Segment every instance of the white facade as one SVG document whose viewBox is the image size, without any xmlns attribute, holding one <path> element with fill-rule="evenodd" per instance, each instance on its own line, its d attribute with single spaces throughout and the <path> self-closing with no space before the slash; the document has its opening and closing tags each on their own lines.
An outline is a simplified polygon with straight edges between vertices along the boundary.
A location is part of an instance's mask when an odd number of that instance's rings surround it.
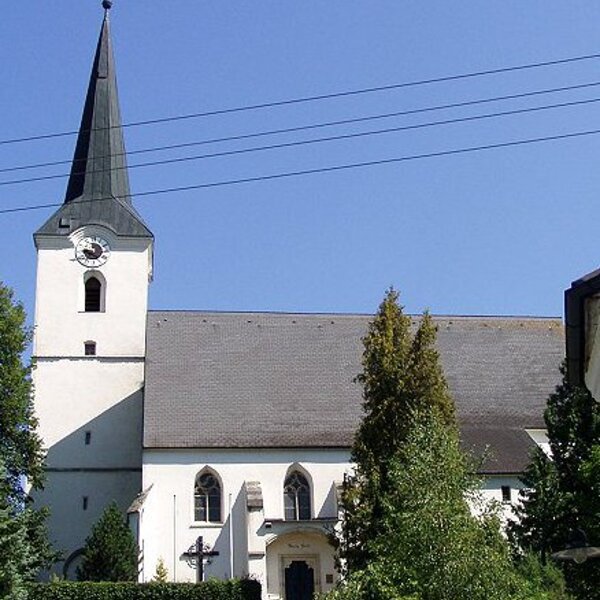
<svg viewBox="0 0 600 600">
<path fill-rule="evenodd" d="M 349 449 L 297 449 L 211 450 L 192 449 L 188 450 L 145 450 L 143 460 L 143 488 L 148 492 L 139 512 L 139 537 L 144 559 L 141 574 L 141 581 L 150 581 L 155 574 L 159 559 L 163 560 L 173 581 L 197 581 L 196 558 L 184 555 L 186 551 L 193 550 L 198 536 L 202 537 L 207 550 L 219 552 L 217 556 L 205 557 L 204 576 L 221 578 L 251 576 L 262 582 L 264 598 L 272 600 L 284 598 L 285 569 L 295 560 L 303 560 L 315 570 L 315 591 L 324 592 L 332 588 L 337 580 L 333 549 L 328 540 L 328 534 L 332 532 L 338 519 L 338 487 L 351 469 Z M 194 517 L 194 485 L 197 475 L 207 470 L 217 475 L 221 484 L 223 509 L 221 523 L 197 522 Z M 311 519 L 304 521 L 286 521 L 284 511 L 284 480 L 292 470 L 298 470 L 307 476 L 311 491 Z M 506 517 L 511 513 L 510 505 L 503 496 L 509 490 L 514 501 L 521 485 L 517 475 L 485 478 L 482 488 L 482 498 L 503 503 Z M 262 495 L 262 507 L 254 508 L 248 501 L 248 484 L 256 491 L 257 483 Z"/>
<path fill-rule="evenodd" d="M 327 542 L 327 535 L 338 521 L 337 488 L 349 468 L 349 451 L 337 449 L 282 449 L 218 450 L 145 450 L 143 461 L 143 487 L 149 491 L 140 512 L 140 538 L 144 559 L 141 579 L 148 582 L 154 575 L 159 559 L 163 559 L 172 579 L 178 581 L 197 581 L 197 566 L 182 553 L 192 548 L 200 535 L 210 549 L 219 552 L 218 556 L 209 557 L 205 566 L 206 577 L 253 576 L 262 581 L 265 598 L 283 598 L 281 571 L 293 556 L 308 558 L 315 567 L 315 583 L 319 591 L 330 590 L 336 579 L 332 546 Z M 222 518 L 220 523 L 196 522 L 194 512 L 194 485 L 197 475 L 209 468 L 221 481 L 222 501 Z M 284 482 L 288 474 L 296 469 L 305 475 L 310 485 L 311 519 L 302 521 L 284 521 Z M 247 483 L 258 484 L 262 498 L 262 507 L 248 506 Z"/>
<path fill-rule="evenodd" d="M 65 238 L 37 236 L 38 253 L 34 339 L 34 356 L 37 364 L 33 374 L 35 390 L 35 409 L 40 422 L 39 430 L 47 451 L 48 476 L 45 490 L 36 494 L 37 503 L 52 507 L 49 525 L 52 540 L 56 547 L 66 553 L 65 558 L 82 546 L 91 526 L 110 502 L 114 499 L 124 511 L 141 487 L 141 446 L 147 294 L 152 255 L 151 240 L 126 239 L 117 237 L 107 228 L 86 225 Z M 82 237 L 101 236 L 110 245 L 111 253 L 105 264 L 91 269 L 79 263 L 75 256 L 75 247 Z M 102 282 L 101 311 L 85 312 L 85 282 L 91 275 Z M 85 344 L 95 343 L 95 355 L 86 355 Z"/>
</svg>

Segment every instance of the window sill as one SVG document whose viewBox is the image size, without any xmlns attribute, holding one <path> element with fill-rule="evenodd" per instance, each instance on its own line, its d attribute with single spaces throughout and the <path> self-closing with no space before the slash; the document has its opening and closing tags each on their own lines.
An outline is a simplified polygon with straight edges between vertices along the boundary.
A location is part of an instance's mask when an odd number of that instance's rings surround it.
<svg viewBox="0 0 600 600">
<path fill-rule="evenodd" d="M 190 529 L 207 528 L 222 528 L 224 524 L 223 522 L 192 522 L 190 525 Z"/>
</svg>

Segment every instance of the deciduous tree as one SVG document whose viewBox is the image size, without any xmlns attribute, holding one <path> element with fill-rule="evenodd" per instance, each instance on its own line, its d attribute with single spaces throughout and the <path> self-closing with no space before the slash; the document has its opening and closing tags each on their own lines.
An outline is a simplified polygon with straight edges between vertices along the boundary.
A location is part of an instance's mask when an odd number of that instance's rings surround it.
<svg viewBox="0 0 600 600">
<path fill-rule="evenodd" d="M 25 477 L 32 488 L 42 487 L 44 476 L 44 453 L 41 440 L 36 430 L 37 424 L 33 408 L 33 395 L 31 379 L 31 364 L 24 364 L 22 359 L 31 339 L 31 330 L 25 326 L 26 317 L 22 305 L 14 301 L 13 294 L 9 288 L 0 283 L 0 456 L 4 463 L 8 486 L 8 499 L 12 505 L 17 506 L 29 500 L 22 483 Z"/>
<path fill-rule="evenodd" d="M 44 478 L 43 452 L 41 440 L 36 430 L 37 424 L 33 408 L 33 393 L 31 381 L 31 364 L 24 364 L 22 358 L 30 341 L 31 332 L 25 325 L 25 313 L 21 304 L 14 301 L 13 292 L 0 282 L 0 582 L 0 589 L 11 588 L 9 597 L 18 599 L 22 583 L 34 578 L 38 571 L 49 567 L 57 558 L 48 541 L 46 526 L 47 509 L 35 510 L 31 497 L 26 490 L 25 484 L 36 490 L 42 487 Z"/>
</svg>

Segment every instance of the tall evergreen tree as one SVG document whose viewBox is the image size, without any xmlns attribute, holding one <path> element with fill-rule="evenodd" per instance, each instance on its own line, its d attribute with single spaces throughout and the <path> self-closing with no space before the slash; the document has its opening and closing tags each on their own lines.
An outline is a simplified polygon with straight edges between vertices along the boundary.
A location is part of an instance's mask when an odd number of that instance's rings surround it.
<svg viewBox="0 0 600 600">
<path fill-rule="evenodd" d="M 84 581 L 137 581 L 138 571 L 138 548 L 133 535 L 125 521 L 116 503 L 114 502 L 108 506 L 99 520 L 93 527 L 90 535 L 86 540 L 81 566 L 77 570 L 78 579 Z"/>
<path fill-rule="evenodd" d="M 7 472 L 0 457 L 0 600 L 20 600 L 26 597 L 25 582 L 31 574 L 30 567 L 32 555 L 31 548 L 28 543 L 24 520 L 20 513 L 15 513 L 14 509 L 9 503 L 9 495 Z"/>
<path fill-rule="evenodd" d="M 342 587 L 331 594 L 331 600 L 394 600 L 407 599 L 436 600 L 461 599 L 486 600 L 562 598 L 561 581 L 552 568 L 544 569 L 532 558 L 521 573 L 512 562 L 508 544 L 500 531 L 500 520 L 495 508 L 485 503 L 477 491 L 480 483 L 473 475 L 474 466 L 461 450 L 454 407 L 435 348 L 436 331 L 430 315 L 424 314 L 413 332 L 410 319 L 402 313 L 397 293 L 390 289 L 386 295 L 364 339 L 363 371 L 357 379 L 363 386 L 365 415 L 356 436 L 352 454 L 355 465 L 354 475 L 346 480 L 342 500 L 343 515 L 339 551 L 345 581 Z M 523 575 L 525 571 L 536 574 L 530 581 Z M 545 587 L 553 587 L 552 593 L 546 593 Z"/>
<path fill-rule="evenodd" d="M 381 531 L 382 501 L 390 487 L 389 473 L 390 467 L 412 426 L 412 415 L 416 411 L 426 414 L 434 410 L 445 425 L 455 426 L 454 408 L 435 348 L 435 327 L 429 314 L 424 313 L 413 336 L 411 329 L 411 318 L 404 314 L 398 302 L 398 293 L 391 288 L 386 294 L 364 338 L 363 370 L 356 380 L 363 386 L 363 407 L 365 414 L 355 438 L 352 450 L 352 460 L 356 466 L 354 475 L 346 479 L 342 501 L 344 516 L 342 534 L 339 541 L 339 553 L 342 565 L 350 571 L 364 568 L 370 559 L 367 541 L 374 539 Z"/>
<path fill-rule="evenodd" d="M 549 398 L 544 416 L 551 452 L 550 459 L 540 449 L 536 449 L 523 479 L 524 486 L 517 509 L 517 520 L 510 525 L 510 533 L 520 547 L 537 551 L 545 560 L 553 552 L 565 547 L 574 528 L 582 528 L 586 533 L 590 544 L 600 547 L 600 405 L 585 388 L 570 386 L 563 366 L 563 381 Z M 563 564 L 567 584 L 572 593 L 579 598 L 600 598 L 600 561 L 590 561 L 584 565 Z"/>
</svg>

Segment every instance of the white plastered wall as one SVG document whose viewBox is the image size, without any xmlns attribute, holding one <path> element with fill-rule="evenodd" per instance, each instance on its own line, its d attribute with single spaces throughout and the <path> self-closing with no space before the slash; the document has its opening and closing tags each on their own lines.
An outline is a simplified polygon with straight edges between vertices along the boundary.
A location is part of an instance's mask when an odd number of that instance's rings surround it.
<svg viewBox="0 0 600 600">
<path fill-rule="evenodd" d="M 209 548 L 219 552 L 205 567 L 205 577 L 228 578 L 231 573 L 229 547 L 230 541 L 228 496 L 232 495 L 233 513 L 233 576 L 253 575 L 263 584 L 263 598 L 271 600 L 280 598 L 282 587 L 282 561 L 294 556 L 312 558 L 317 557 L 320 587 L 322 591 L 332 588 L 327 583 L 327 574 L 334 575 L 333 552 L 323 536 L 337 515 L 335 483 L 343 480 L 344 474 L 350 470 L 349 451 L 341 449 L 162 450 L 146 449 L 143 458 L 143 488 L 152 487 L 143 508 L 142 542 L 144 549 L 143 581 L 153 578 L 159 558 L 164 560 L 173 581 L 196 581 L 196 569 L 181 555 L 192 547 L 200 535 Z M 296 464 L 311 476 L 313 517 L 324 519 L 322 523 L 284 523 L 283 483 L 288 470 Z M 222 524 L 195 523 L 193 513 L 193 488 L 196 475 L 207 466 L 217 473 L 222 483 L 224 511 Z M 514 501 L 521 484 L 517 476 L 499 476 L 488 476 L 483 480 L 482 498 L 502 502 L 501 486 L 511 486 Z M 244 482 L 260 482 L 264 505 L 262 510 L 247 510 Z M 512 507 L 505 503 L 503 509 L 505 518 L 511 515 Z"/>
<path fill-rule="evenodd" d="M 38 238 L 34 354 L 38 357 L 75 357 L 83 355 L 83 342 L 87 340 L 97 341 L 98 355 L 116 357 L 145 357 L 145 331 L 148 283 L 151 276 L 151 241 L 147 239 L 118 238 L 108 230 L 100 227 L 85 227 L 64 238 Z M 97 235 L 107 240 L 111 249 L 110 257 L 103 266 L 91 269 L 81 265 L 75 257 L 75 244 L 86 235 Z M 105 313 L 84 313 L 84 274 L 89 271 L 98 271 L 106 281 L 106 298 Z"/>
<path fill-rule="evenodd" d="M 45 490 L 34 493 L 38 503 L 51 506 L 50 535 L 66 558 L 81 546 L 90 529 L 110 501 L 115 500 L 124 511 L 141 488 L 141 438 L 143 399 L 147 291 L 151 270 L 151 240 L 118 238 L 105 228 L 87 226 L 64 238 L 37 238 L 38 256 L 34 342 L 34 354 L 37 364 L 33 374 L 36 412 L 39 419 L 39 429 L 47 454 L 48 475 Z M 75 245 L 83 236 L 96 235 L 109 241 L 111 253 L 107 263 L 94 269 L 106 283 L 105 312 L 84 312 L 84 276 L 89 270 L 75 259 Z M 84 345 L 88 341 L 96 342 L 97 356 L 85 356 Z"/>
<path fill-rule="evenodd" d="M 51 511 L 48 521 L 49 536 L 54 548 L 63 552 L 63 560 L 68 559 L 71 553 L 82 547 L 93 525 L 97 522 L 107 505 L 115 501 L 124 513 L 139 489 L 141 477 L 140 473 L 125 471 L 91 471 L 86 473 L 74 472 L 49 472 L 43 494 L 36 494 L 36 507 L 49 506 Z M 61 575 L 64 563 L 60 561 L 54 571 Z M 88 498 L 87 510 L 83 509 L 83 497 Z M 75 575 L 71 570 L 70 575 Z"/>
<path fill-rule="evenodd" d="M 284 522 L 283 484 L 290 467 L 298 466 L 310 476 L 312 496 L 312 516 L 324 524 L 315 523 L 316 529 L 308 533 L 313 541 L 312 552 L 322 555 L 321 564 L 324 584 L 326 572 L 333 575 L 333 549 L 324 541 L 322 530 L 338 517 L 334 482 L 343 481 L 344 473 L 349 470 L 349 451 L 342 449 L 163 450 L 146 449 L 143 458 L 143 488 L 153 486 L 144 505 L 143 514 L 142 541 L 144 548 L 143 581 L 153 578 L 159 557 L 163 559 L 169 571 L 170 578 L 179 581 L 196 581 L 196 569 L 181 555 L 192 546 L 200 535 L 210 548 L 219 552 L 205 568 L 206 577 L 226 578 L 231 575 L 229 496 L 232 500 L 233 576 L 253 575 L 262 581 L 264 597 L 279 598 L 272 588 L 279 589 L 279 579 L 271 584 L 267 572 L 267 544 L 278 538 L 283 539 L 291 531 Z M 193 494 L 195 477 L 206 465 L 217 473 L 222 483 L 223 507 L 223 524 L 194 523 Z M 262 510 L 247 511 L 244 483 L 248 481 L 260 482 L 264 505 Z M 317 533 L 320 544 L 313 545 Z"/>
<path fill-rule="evenodd" d="M 482 479 L 481 496 L 485 502 L 493 501 L 500 506 L 502 523 L 506 524 L 508 520 L 515 517 L 513 506 L 518 502 L 519 492 L 523 488 L 523 484 L 517 474 L 507 474 L 505 475 L 489 475 Z M 502 490 L 503 486 L 510 489 L 510 501 L 503 500 Z"/>
</svg>

